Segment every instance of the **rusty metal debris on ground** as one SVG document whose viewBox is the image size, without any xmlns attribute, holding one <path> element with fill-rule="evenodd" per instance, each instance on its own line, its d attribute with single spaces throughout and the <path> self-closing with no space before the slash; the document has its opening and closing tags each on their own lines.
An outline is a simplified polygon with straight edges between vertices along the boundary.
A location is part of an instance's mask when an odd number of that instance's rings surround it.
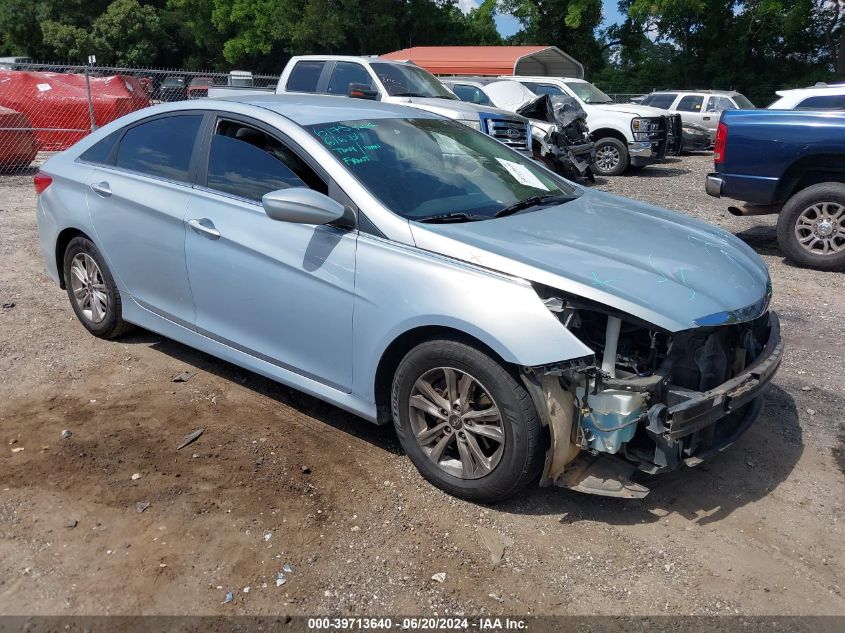
<svg viewBox="0 0 845 633">
<path fill-rule="evenodd" d="M 177 450 L 181 449 L 197 440 L 204 432 L 204 428 L 201 428 L 194 431 L 185 437 L 181 443 L 177 446 Z"/>
</svg>

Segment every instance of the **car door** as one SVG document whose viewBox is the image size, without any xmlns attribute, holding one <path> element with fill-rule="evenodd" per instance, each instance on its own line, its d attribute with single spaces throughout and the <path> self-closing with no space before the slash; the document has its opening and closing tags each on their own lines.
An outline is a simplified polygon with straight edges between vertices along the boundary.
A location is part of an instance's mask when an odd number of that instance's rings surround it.
<svg viewBox="0 0 845 633">
<path fill-rule="evenodd" d="M 181 112 L 145 119 L 125 129 L 102 162 L 97 162 L 89 175 L 87 197 L 89 210 L 96 235 L 95 240 L 108 260 L 110 269 L 120 280 L 137 303 L 158 314 L 185 326 L 194 327 L 194 308 L 185 265 L 184 245 L 185 237 L 184 218 L 188 208 L 195 169 L 193 158 L 204 114 L 196 112 Z"/>
<path fill-rule="evenodd" d="M 262 209 L 261 197 L 270 191 L 292 187 L 308 187 L 326 193 L 330 185 L 327 178 L 275 130 L 248 119 L 233 117 L 210 118 L 196 185 L 186 223 L 188 228 L 185 243 L 188 274 L 196 308 L 196 327 L 200 333 L 261 359 L 348 392 L 352 383 L 352 320 L 356 231 L 335 226 L 291 223 L 271 220 Z"/>
<path fill-rule="evenodd" d="M 680 114 L 684 123 L 690 123 L 707 126 L 704 120 L 705 113 L 703 109 L 704 105 L 704 96 L 700 95 L 691 95 L 683 95 L 678 102 L 674 109 Z"/>
<path fill-rule="evenodd" d="M 727 109 L 737 109 L 734 103 L 726 97 L 718 95 L 712 95 L 708 97 L 703 117 L 702 118 L 702 124 L 715 134 L 720 118 L 722 112 Z"/>
</svg>

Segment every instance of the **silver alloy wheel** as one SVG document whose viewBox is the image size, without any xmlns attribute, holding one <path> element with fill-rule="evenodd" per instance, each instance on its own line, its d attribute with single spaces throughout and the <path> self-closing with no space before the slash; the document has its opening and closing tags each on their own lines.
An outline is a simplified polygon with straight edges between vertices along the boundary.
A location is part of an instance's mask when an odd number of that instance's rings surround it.
<svg viewBox="0 0 845 633">
<path fill-rule="evenodd" d="M 73 297 L 84 317 L 93 324 L 98 324 L 106 318 L 108 311 L 107 289 L 100 269 L 94 259 L 86 253 L 77 253 L 72 260 L 70 267 L 70 281 Z"/>
<path fill-rule="evenodd" d="M 794 233 L 799 244 L 806 250 L 815 255 L 828 255 L 835 254 L 845 251 L 845 206 L 834 202 L 820 202 L 807 207 L 797 218 L 794 228 Z"/>
<path fill-rule="evenodd" d="M 491 473 L 501 459 L 505 443 L 505 433 L 499 408 L 487 390 L 479 381 L 469 374 L 453 368 L 442 367 L 428 371 L 416 381 L 411 391 L 409 406 L 411 427 L 419 445 L 431 461 L 448 474 L 464 479 L 476 479 Z"/>
<path fill-rule="evenodd" d="M 614 169 L 618 166 L 621 160 L 621 155 L 617 148 L 611 145 L 605 145 L 596 151 L 594 162 L 597 167 L 604 172 L 612 171 Z"/>
</svg>

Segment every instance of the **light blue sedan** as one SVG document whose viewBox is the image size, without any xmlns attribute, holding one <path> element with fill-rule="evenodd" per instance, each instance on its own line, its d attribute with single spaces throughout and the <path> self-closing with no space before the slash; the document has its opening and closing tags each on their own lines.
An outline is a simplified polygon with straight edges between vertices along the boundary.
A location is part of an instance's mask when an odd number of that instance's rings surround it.
<svg viewBox="0 0 845 633">
<path fill-rule="evenodd" d="M 642 497 L 649 489 L 630 480 L 635 468 L 651 474 L 696 463 L 735 441 L 759 414 L 762 390 L 777 369 L 782 353 L 777 316 L 768 309 L 771 289 L 766 266 L 746 244 L 718 228 L 661 209 L 576 186 L 494 140 L 461 124 L 400 106 L 336 97 L 268 95 L 174 103 L 141 110 L 111 123 L 47 162 L 35 177 L 40 240 L 49 275 L 65 289 L 78 319 L 95 337 L 116 338 L 134 323 L 337 405 L 375 423 L 393 422 L 405 451 L 426 479 L 452 494 L 484 502 L 500 501 L 532 482 L 611 496 Z"/>
</svg>

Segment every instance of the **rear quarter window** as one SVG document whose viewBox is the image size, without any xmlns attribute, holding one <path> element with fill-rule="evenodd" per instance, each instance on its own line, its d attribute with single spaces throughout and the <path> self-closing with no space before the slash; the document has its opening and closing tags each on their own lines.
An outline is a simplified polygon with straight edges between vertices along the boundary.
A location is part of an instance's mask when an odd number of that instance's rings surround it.
<svg viewBox="0 0 845 633">
<path fill-rule="evenodd" d="M 110 134 L 93 145 L 86 150 L 79 156 L 79 160 L 91 163 L 100 164 L 113 164 L 114 160 L 114 152 L 119 138 L 123 130 L 119 130 Z"/>
<path fill-rule="evenodd" d="M 301 61 L 296 63 L 289 76 L 286 86 L 286 90 L 294 92 L 316 93 L 319 79 L 326 62 L 320 61 Z"/>
</svg>

